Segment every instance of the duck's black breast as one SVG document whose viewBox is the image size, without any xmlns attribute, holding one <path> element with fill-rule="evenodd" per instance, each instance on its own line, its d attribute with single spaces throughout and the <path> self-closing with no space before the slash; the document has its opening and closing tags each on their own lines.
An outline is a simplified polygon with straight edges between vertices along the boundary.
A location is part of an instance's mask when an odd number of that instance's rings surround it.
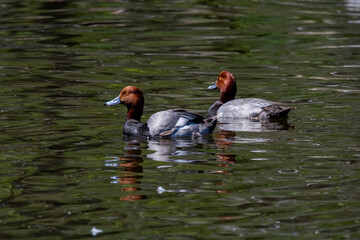
<svg viewBox="0 0 360 240">
<path fill-rule="evenodd" d="M 123 133 L 124 135 L 133 136 L 137 136 L 148 137 L 149 135 L 149 129 L 146 123 L 142 123 L 137 120 L 132 119 L 128 119 L 125 123 L 123 129 Z"/>
</svg>

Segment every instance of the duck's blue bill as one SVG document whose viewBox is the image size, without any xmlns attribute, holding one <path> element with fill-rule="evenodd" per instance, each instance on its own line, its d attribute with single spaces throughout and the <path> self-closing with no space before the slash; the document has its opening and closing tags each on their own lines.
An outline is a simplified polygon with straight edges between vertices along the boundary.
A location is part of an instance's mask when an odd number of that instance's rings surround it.
<svg viewBox="0 0 360 240">
<path fill-rule="evenodd" d="M 208 89 L 216 89 L 217 88 L 216 83 L 214 84 L 209 86 Z"/>
<path fill-rule="evenodd" d="M 122 103 L 121 102 L 119 95 L 118 97 L 117 97 L 112 100 L 105 103 L 104 105 L 110 106 L 118 104 Z"/>
</svg>

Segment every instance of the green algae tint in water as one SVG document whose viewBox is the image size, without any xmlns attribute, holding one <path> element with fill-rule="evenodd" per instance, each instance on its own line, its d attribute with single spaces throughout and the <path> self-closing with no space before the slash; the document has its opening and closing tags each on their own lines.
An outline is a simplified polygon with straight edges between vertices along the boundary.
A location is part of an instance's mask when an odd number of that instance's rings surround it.
<svg viewBox="0 0 360 240">
<path fill-rule="evenodd" d="M 9 0 L 1 3 L 0 32 L 0 200 L 0 239 L 303 239 L 360 239 L 359 196 L 359 119 L 359 2 L 354 0 L 340 1 L 147 1 L 141 2 L 117 1 L 62 1 L 22 2 Z M 244 122 L 218 124 L 215 133 L 202 139 L 149 140 L 123 139 L 122 132 L 126 111 L 125 106 L 104 107 L 103 102 L 113 99 L 126 85 L 136 85 L 145 93 L 144 121 L 156 111 L 172 108 L 184 108 L 202 114 L 219 98 L 219 91 L 206 89 L 223 69 L 230 71 L 237 77 L 238 97 L 257 97 L 280 102 L 297 108 L 287 121 L 266 123 Z"/>
</svg>

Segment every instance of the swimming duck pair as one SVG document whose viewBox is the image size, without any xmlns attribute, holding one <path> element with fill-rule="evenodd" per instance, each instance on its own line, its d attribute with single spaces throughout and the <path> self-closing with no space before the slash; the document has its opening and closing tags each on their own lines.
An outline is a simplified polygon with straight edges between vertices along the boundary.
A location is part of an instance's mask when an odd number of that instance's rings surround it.
<svg viewBox="0 0 360 240">
<path fill-rule="evenodd" d="M 139 88 L 132 86 L 128 86 L 123 89 L 118 97 L 104 104 L 108 106 L 119 104 L 124 104 L 127 108 L 127 118 L 124 124 L 123 133 L 128 136 L 150 137 L 151 138 L 159 136 L 164 137 L 172 137 L 199 136 L 209 134 L 214 130 L 218 117 L 226 118 L 258 120 L 274 118 L 285 118 L 292 108 L 281 107 L 279 103 L 256 98 L 234 99 L 237 91 L 236 82 L 234 76 L 230 72 L 224 71 L 220 73 L 215 84 L 208 87 L 210 89 L 218 88 L 221 93 L 220 99 L 211 106 L 208 111 L 210 117 L 206 118 L 198 114 L 189 112 L 182 109 L 174 109 L 158 112 L 152 115 L 146 123 L 141 123 L 140 119 L 143 113 L 144 101 L 144 97 L 142 92 Z"/>
</svg>

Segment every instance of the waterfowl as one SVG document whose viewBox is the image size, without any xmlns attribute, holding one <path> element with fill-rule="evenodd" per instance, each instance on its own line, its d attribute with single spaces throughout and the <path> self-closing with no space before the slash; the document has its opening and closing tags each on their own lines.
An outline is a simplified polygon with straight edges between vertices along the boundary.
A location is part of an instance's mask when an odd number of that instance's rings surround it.
<svg viewBox="0 0 360 240">
<path fill-rule="evenodd" d="M 134 86 L 126 86 L 117 97 L 112 100 L 105 103 L 105 105 L 110 106 L 118 104 L 124 104 L 127 108 L 127 115 L 123 130 L 123 134 L 129 136 L 146 137 L 151 138 L 159 136 L 162 137 L 172 137 L 195 136 L 199 136 L 212 133 L 215 127 L 217 120 L 217 116 L 210 117 L 205 119 L 204 117 L 198 114 L 189 112 L 182 109 L 174 109 L 157 112 L 150 117 L 146 123 L 141 123 L 140 120 L 143 113 L 144 101 L 144 97 L 142 91 L 138 88 Z"/>
<path fill-rule="evenodd" d="M 234 99 L 237 91 L 237 87 L 234 75 L 227 71 L 222 71 L 219 75 L 215 84 L 208 87 L 209 89 L 213 89 L 218 88 L 221 94 L 219 100 L 217 101 L 209 108 L 208 113 L 211 117 L 218 114 L 223 118 L 244 119 L 257 120 L 261 120 L 277 118 L 286 118 L 290 110 L 295 109 L 281 106 L 280 103 L 257 98 L 252 98 Z"/>
</svg>

